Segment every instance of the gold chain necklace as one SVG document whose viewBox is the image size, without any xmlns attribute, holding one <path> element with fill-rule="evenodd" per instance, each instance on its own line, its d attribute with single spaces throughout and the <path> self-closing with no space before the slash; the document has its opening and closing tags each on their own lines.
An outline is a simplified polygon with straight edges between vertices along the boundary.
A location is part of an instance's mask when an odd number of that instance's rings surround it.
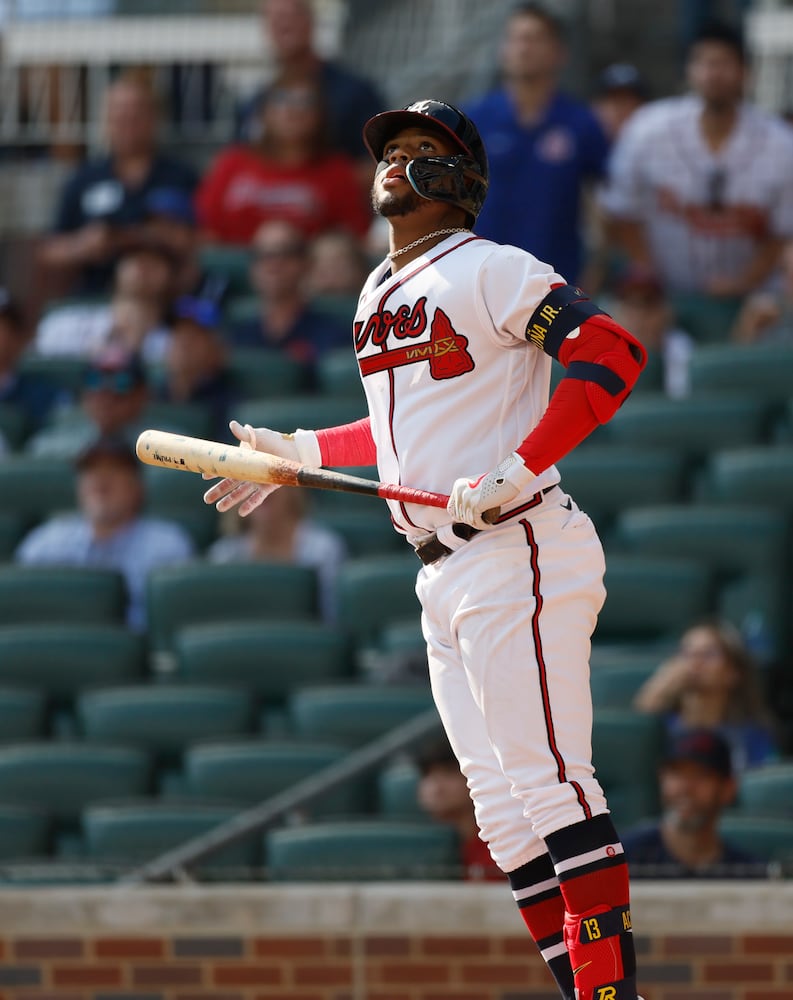
<svg viewBox="0 0 793 1000">
<path fill-rule="evenodd" d="M 396 251 L 387 254 L 388 259 L 393 260 L 425 242 L 437 236 L 446 235 L 456 233 L 469 232 L 470 230 L 465 227 L 457 227 L 453 228 L 445 228 L 431 232 L 415 240 L 404 247 Z"/>
</svg>

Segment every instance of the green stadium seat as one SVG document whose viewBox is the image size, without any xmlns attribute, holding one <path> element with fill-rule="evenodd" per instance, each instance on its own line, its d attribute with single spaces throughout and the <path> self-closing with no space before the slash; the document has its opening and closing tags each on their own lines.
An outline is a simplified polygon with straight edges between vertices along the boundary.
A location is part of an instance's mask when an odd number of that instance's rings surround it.
<svg viewBox="0 0 793 1000">
<path fill-rule="evenodd" d="M 793 820 L 793 759 L 746 770 L 740 777 L 738 803 L 739 811 L 757 817 L 775 817 Z M 790 850 L 793 856 L 793 839 Z"/>
<path fill-rule="evenodd" d="M 12 561 L 16 549 L 19 543 L 25 535 L 29 525 L 26 516 L 22 512 L 0 511 L 0 562 Z"/>
<path fill-rule="evenodd" d="M 63 743 L 48 741 L 0 747 L 0 803 L 37 807 L 57 821 L 75 821 L 86 804 L 111 797 L 144 795 L 149 791 L 150 762 L 146 753 L 140 748 Z"/>
<path fill-rule="evenodd" d="M 377 778 L 378 812 L 384 818 L 417 821 L 428 820 L 428 815 L 419 804 L 417 796 L 419 777 L 418 769 L 410 762 L 399 762 L 382 769 Z"/>
<path fill-rule="evenodd" d="M 350 397 L 364 405 L 364 396 L 359 369 L 354 351 L 351 347 L 332 350 L 320 357 L 317 363 L 317 379 L 320 391 L 324 395 Z"/>
<path fill-rule="evenodd" d="M 609 808 L 618 831 L 624 830 L 643 819 L 657 814 L 659 810 L 658 783 L 657 770 L 662 758 L 664 743 L 664 725 L 660 718 L 623 709 L 604 709 L 595 711 L 592 736 L 593 761 L 598 779 L 607 797 Z"/>
<path fill-rule="evenodd" d="M 55 699 L 71 698 L 77 691 L 91 686 L 127 683 L 140 679 L 146 671 L 146 652 L 143 637 L 119 625 L 92 624 L 84 625 L 66 623 L 54 625 L 30 623 L 16 626 L 11 625 L 0 628 L 0 684 L 27 685 L 38 689 Z"/>
<path fill-rule="evenodd" d="M 82 387 L 86 368 L 86 362 L 84 358 L 69 356 L 44 356 L 29 352 L 23 355 L 19 365 L 19 372 L 42 378 L 70 393 L 78 393 Z"/>
<path fill-rule="evenodd" d="M 759 343 L 750 345 L 720 344 L 704 345 L 697 348 L 692 354 L 689 368 L 692 394 L 697 395 L 708 392 L 736 392 L 756 395 L 766 402 L 771 401 L 786 402 L 793 392 L 793 345 L 780 343 Z"/>
<path fill-rule="evenodd" d="M 50 823 L 45 813 L 32 809 L 12 804 L 0 805 L 0 860 L 4 861 L 33 858 L 47 856 L 49 849 L 49 841 Z"/>
<path fill-rule="evenodd" d="M 305 366 L 284 352 L 264 347 L 260 348 L 235 348 L 228 353 L 226 364 L 226 370 L 229 376 L 232 390 L 239 399 L 252 400 L 298 393 L 306 389 L 306 370 Z"/>
<path fill-rule="evenodd" d="M 296 737 L 303 740 L 321 740 L 352 747 L 358 746 L 383 735 L 390 730 L 432 707 L 432 696 L 428 685 L 378 685 L 359 682 L 348 684 L 307 686 L 296 690 L 289 696 L 288 705 L 292 729 Z"/>
<path fill-rule="evenodd" d="M 261 400 L 251 400 L 240 403 L 237 408 L 237 419 L 242 423 L 249 423 L 255 427 L 262 426 L 285 432 L 292 432 L 298 427 L 316 429 L 346 424 L 366 416 L 365 400 L 338 396 L 309 395 L 305 394 Z"/>
<path fill-rule="evenodd" d="M 326 512 L 333 511 L 351 517 L 361 514 L 364 519 L 377 515 L 384 516 L 390 524 L 390 519 L 383 500 L 373 496 L 329 489 L 313 489 L 311 493 L 312 510 L 315 517 L 320 520 Z M 339 468 L 335 470 L 347 475 L 371 481 L 379 481 L 377 466 L 356 466 Z"/>
<path fill-rule="evenodd" d="M 266 562 L 246 563 L 215 564 L 195 563 L 157 569 L 150 574 L 147 583 L 148 628 L 151 647 L 155 652 L 171 653 L 176 635 L 181 628 L 190 625 L 237 621 L 279 620 L 288 621 L 317 619 L 317 574 L 312 568 Z"/>
<path fill-rule="evenodd" d="M 105 866 L 84 862 L 77 862 L 71 858 L 65 861 L 58 858 L 49 858 L 42 859 L 30 859 L 0 863 L 0 885 L 15 889 L 66 887 L 71 886 L 89 886 L 106 885 L 115 881 L 117 877 L 117 873 Z"/>
<path fill-rule="evenodd" d="M 151 515 L 175 521 L 187 531 L 201 552 L 218 536 L 220 520 L 215 506 L 204 504 L 202 497 L 209 485 L 200 475 L 171 469 L 145 465 L 143 471 L 146 500 L 146 512 Z"/>
<path fill-rule="evenodd" d="M 717 451 L 710 456 L 703 477 L 703 498 L 716 502 L 738 504 L 753 504 L 780 509 L 786 514 L 793 512 L 793 446 L 757 446 L 748 448 L 727 448 Z"/>
<path fill-rule="evenodd" d="M 226 282 L 226 294 L 230 297 L 252 294 L 249 277 L 250 253 L 247 247 L 208 243 L 203 245 L 200 250 L 199 260 L 203 269 Z"/>
<path fill-rule="evenodd" d="M 790 398 L 784 407 L 781 416 L 777 423 L 773 437 L 774 442 L 784 445 L 793 445 L 793 398 Z"/>
<path fill-rule="evenodd" d="M 28 524 L 42 519 L 56 512 L 75 509 L 76 503 L 76 480 L 72 461 L 33 457 L 21 453 L 6 456 L 0 464 L 0 511 L 23 516 Z"/>
<path fill-rule="evenodd" d="M 590 515 L 599 528 L 606 528 L 617 512 L 626 507 L 677 501 L 683 498 L 685 487 L 685 464 L 683 456 L 673 450 L 594 445 L 574 450 L 558 463 L 561 479 L 561 487 L 573 497 L 580 507 Z"/>
<path fill-rule="evenodd" d="M 750 853 L 762 861 L 793 863 L 793 819 L 777 817 L 759 817 L 728 813 L 722 816 L 719 826 L 721 835 L 737 846 Z"/>
<path fill-rule="evenodd" d="M 0 627 L 30 623 L 49 624 L 123 624 L 127 600 L 125 582 L 121 574 L 110 569 L 66 566 L 58 567 L 3 565 L 0 569 Z"/>
<path fill-rule="evenodd" d="M 209 743 L 188 748 L 184 757 L 184 770 L 188 793 L 208 799 L 228 800 L 240 804 L 256 804 L 291 788 L 297 783 L 342 760 L 346 753 L 344 748 L 331 744 L 307 742 L 301 743 L 278 741 L 239 741 L 231 743 Z M 305 817 L 353 815 L 366 811 L 369 798 L 369 778 L 357 777 L 326 792 L 300 810 Z"/>
<path fill-rule="evenodd" d="M 384 627 L 397 621 L 404 621 L 414 615 L 418 620 L 420 609 L 415 593 L 415 585 L 419 564 L 413 553 L 360 557 L 349 560 L 341 567 L 337 582 L 338 608 L 338 621 L 358 645 L 375 645 Z"/>
<path fill-rule="evenodd" d="M 595 636 L 596 642 L 633 641 L 677 636 L 692 622 L 714 611 L 715 597 L 711 574 L 707 567 L 693 559 L 623 555 L 611 555 L 607 563 L 605 578 L 607 597 L 599 618 Z"/>
<path fill-rule="evenodd" d="M 697 461 L 714 449 L 759 444 L 768 438 L 772 424 L 772 409 L 767 401 L 756 396 L 726 392 L 717 394 L 696 394 L 680 399 L 673 399 L 661 394 L 641 394 L 631 398 L 617 413 L 609 425 L 611 438 L 615 444 L 643 448 L 669 448 Z"/>
<path fill-rule="evenodd" d="M 39 739 L 45 737 L 47 700 L 42 692 L 29 688 L 0 686 L 0 744 Z"/>
<path fill-rule="evenodd" d="M 685 331 L 700 345 L 713 344 L 722 344 L 729 339 L 732 327 L 737 318 L 741 303 L 740 298 L 730 297 L 714 297 L 700 292 L 676 292 L 671 295 L 671 303 L 677 325 Z"/>
<path fill-rule="evenodd" d="M 404 554 L 406 550 L 406 543 L 403 537 L 396 532 L 384 505 L 370 500 L 368 509 L 343 509 L 340 504 L 336 507 L 326 507 L 320 504 L 313 519 L 342 537 L 351 558 L 399 552 Z"/>
<path fill-rule="evenodd" d="M 21 408 L 9 403 L 0 403 L 0 440 L 9 451 L 17 451 L 22 447 L 29 431 L 29 424 L 27 416 Z"/>
<path fill-rule="evenodd" d="M 212 434 L 212 420 L 210 411 L 207 407 L 197 403 L 179 403 L 151 400 L 146 406 L 138 421 L 138 425 L 144 428 L 150 428 L 202 438 L 210 438 Z"/>
<path fill-rule="evenodd" d="M 233 818 L 237 811 L 230 805 L 159 801 L 103 802 L 88 806 L 82 812 L 81 821 L 87 857 L 91 860 L 124 868 L 145 862 L 194 838 L 202 835 Z M 227 880 L 250 877 L 261 864 L 260 847 L 254 837 L 219 850 L 196 866 L 196 873 L 204 877 L 215 877 Z"/>
<path fill-rule="evenodd" d="M 644 664 L 630 665 L 592 670 L 590 676 L 590 686 L 594 708 L 597 713 L 601 709 L 629 709 L 638 690 L 657 668 L 657 662 L 651 666 Z"/>
<path fill-rule="evenodd" d="M 179 754 L 189 745 L 198 741 L 249 733 L 252 728 L 253 708 L 250 696 L 242 689 L 217 685 L 188 685 L 145 684 L 89 691 L 78 695 L 75 702 L 75 710 L 82 737 L 91 743 L 107 743 L 113 741 L 139 747 L 158 755 Z"/>
<path fill-rule="evenodd" d="M 265 836 L 265 859 L 266 869 L 272 881 L 351 881 L 445 879 L 462 877 L 457 834 L 453 828 L 439 824 L 401 822 L 382 819 L 362 820 L 315 823 L 300 827 L 271 830 Z"/>
<path fill-rule="evenodd" d="M 234 294 L 227 298 L 223 306 L 223 316 L 226 327 L 256 319 L 260 314 L 262 302 L 259 296 L 253 293 Z"/>
<path fill-rule="evenodd" d="M 291 691 L 300 686 L 344 679 L 353 673 L 352 651 L 347 637 L 338 629 L 321 622 L 246 621 L 240 622 L 188 626 L 180 630 L 174 641 L 175 667 L 172 680 L 177 683 L 220 683 L 240 686 L 264 701 L 283 702 Z"/>
</svg>

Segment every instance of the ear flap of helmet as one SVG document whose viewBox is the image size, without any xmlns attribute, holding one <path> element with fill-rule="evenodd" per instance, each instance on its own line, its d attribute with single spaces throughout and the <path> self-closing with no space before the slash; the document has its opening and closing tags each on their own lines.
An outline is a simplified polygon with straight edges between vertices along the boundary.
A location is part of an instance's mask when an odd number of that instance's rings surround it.
<svg viewBox="0 0 793 1000">
<path fill-rule="evenodd" d="M 487 189 L 487 181 L 482 175 L 474 158 L 462 155 L 419 157 L 409 162 L 406 168 L 407 177 L 412 187 L 421 197 L 431 200 L 443 201 L 461 208 L 467 213 L 467 225 L 472 226 L 481 209 Z"/>
</svg>

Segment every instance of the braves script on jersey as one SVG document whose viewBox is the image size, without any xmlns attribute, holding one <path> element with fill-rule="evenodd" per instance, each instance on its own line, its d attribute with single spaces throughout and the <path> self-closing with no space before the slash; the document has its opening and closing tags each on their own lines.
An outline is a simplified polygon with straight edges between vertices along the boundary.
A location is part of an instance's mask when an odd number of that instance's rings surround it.
<svg viewBox="0 0 793 1000">
<path fill-rule="evenodd" d="M 355 347 L 369 406 L 381 479 L 445 493 L 456 478 L 493 466 L 523 440 L 547 407 L 551 358 L 527 341 L 527 326 L 539 302 L 563 279 L 548 266 L 523 251 L 465 234 L 455 234 L 391 277 L 387 260 L 370 275 L 360 298 L 354 324 Z M 411 538 L 421 536 L 450 521 L 445 511 L 389 501 L 394 522 Z M 553 465 L 532 483 L 531 494 L 516 500 L 514 506 L 560 478 Z"/>
</svg>

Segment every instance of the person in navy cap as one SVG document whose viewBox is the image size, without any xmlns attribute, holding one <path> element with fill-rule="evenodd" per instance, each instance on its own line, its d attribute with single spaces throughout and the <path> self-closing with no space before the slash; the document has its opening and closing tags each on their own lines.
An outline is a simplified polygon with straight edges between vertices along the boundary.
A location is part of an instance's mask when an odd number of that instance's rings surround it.
<svg viewBox="0 0 793 1000">
<path fill-rule="evenodd" d="M 732 844 L 720 834 L 719 825 L 720 817 L 736 798 L 737 785 L 731 762 L 730 746 L 720 734 L 708 727 L 680 731 L 669 740 L 658 774 L 662 814 L 659 821 L 640 825 L 623 835 L 623 847 L 633 877 L 762 877 L 767 874 L 764 862 Z"/>
</svg>

